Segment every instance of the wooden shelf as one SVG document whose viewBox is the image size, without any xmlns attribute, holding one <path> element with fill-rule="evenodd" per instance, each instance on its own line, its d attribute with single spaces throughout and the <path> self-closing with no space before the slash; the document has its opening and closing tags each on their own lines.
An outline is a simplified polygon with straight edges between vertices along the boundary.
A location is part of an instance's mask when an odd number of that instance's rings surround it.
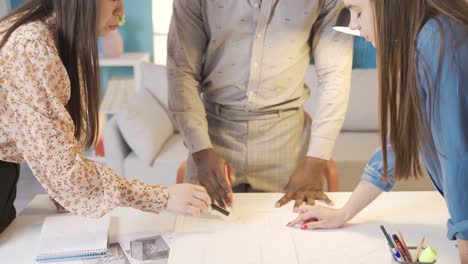
<svg viewBox="0 0 468 264">
<path fill-rule="evenodd" d="M 120 57 L 112 58 L 107 58 L 100 56 L 99 63 L 100 67 L 133 67 L 134 69 L 135 87 L 137 91 L 141 88 L 142 78 L 142 71 L 141 67 L 142 63 L 150 61 L 150 55 L 147 53 L 123 53 Z"/>
</svg>

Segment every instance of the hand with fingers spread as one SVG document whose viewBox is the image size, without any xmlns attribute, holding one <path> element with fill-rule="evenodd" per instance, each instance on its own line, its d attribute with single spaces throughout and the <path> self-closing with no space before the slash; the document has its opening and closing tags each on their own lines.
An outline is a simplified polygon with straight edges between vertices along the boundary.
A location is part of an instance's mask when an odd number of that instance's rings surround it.
<svg viewBox="0 0 468 264">
<path fill-rule="evenodd" d="M 307 156 L 304 162 L 291 177 L 288 183 L 284 189 L 285 193 L 283 197 L 275 204 L 276 208 L 282 206 L 292 200 L 295 200 L 295 210 L 304 203 L 311 205 L 315 205 L 315 200 L 321 200 L 325 202 L 329 205 L 333 205 L 333 203 L 323 191 L 324 174 L 326 169 L 327 161 L 320 159 Z"/>
<path fill-rule="evenodd" d="M 173 185 L 168 187 L 169 197 L 167 208 L 169 210 L 178 213 L 183 213 L 190 214 L 194 216 L 199 216 L 204 213 L 210 208 L 211 200 L 204 187 L 191 184 L 185 183 L 183 184 L 179 184 Z"/>
<path fill-rule="evenodd" d="M 382 193 L 382 190 L 366 180 L 362 180 L 356 188 L 347 202 L 342 208 L 336 209 L 319 206 L 301 206 L 298 210 L 299 216 L 287 225 L 291 227 L 299 226 L 303 229 L 318 229 L 337 228 L 343 226 L 346 222 L 350 220 L 355 216 L 374 200 Z"/>
<path fill-rule="evenodd" d="M 232 191 L 228 179 L 225 174 L 225 167 L 226 161 L 218 156 L 213 149 L 207 149 L 197 152 L 192 155 L 195 163 L 197 167 L 198 179 L 201 185 L 205 187 L 208 193 L 212 200 L 216 202 L 220 207 L 226 208 L 226 205 L 230 205 L 230 201 L 232 201 Z"/>
<path fill-rule="evenodd" d="M 346 213 L 343 209 L 337 209 L 320 206 L 315 206 L 303 205 L 297 209 L 299 216 L 289 223 L 288 222 L 287 226 L 292 227 L 299 226 L 302 230 L 311 229 L 323 229 L 338 228 L 342 226 L 349 220 Z"/>
</svg>

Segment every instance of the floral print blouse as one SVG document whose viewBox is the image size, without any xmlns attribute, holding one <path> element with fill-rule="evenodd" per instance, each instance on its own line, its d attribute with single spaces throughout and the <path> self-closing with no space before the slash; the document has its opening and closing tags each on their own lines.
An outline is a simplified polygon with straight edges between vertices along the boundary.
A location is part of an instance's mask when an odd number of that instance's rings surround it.
<svg viewBox="0 0 468 264">
<path fill-rule="evenodd" d="M 0 160 L 18 163 L 27 162 L 37 179 L 53 199 L 74 214 L 92 217 L 100 217 L 115 207 L 131 207 L 145 211 L 157 213 L 166 208 L 169 195 L 167 188 L 159 185 L 152 185 L 117 175 L 113 170 L 84 157 L 83 139 L 77 141 L 74 136 L 74 124 L 71 117 L 65 107 L 70 97 L 70 80 L 58 54 L 53 35 L 54 25 L 53 18 L 46 21 L 31 22 L 20 27 L 12 34 L 0 52 Z M 0 26 L 0 40 L 2 38 L 8 22 L 3 22 Z"/>
</svg>

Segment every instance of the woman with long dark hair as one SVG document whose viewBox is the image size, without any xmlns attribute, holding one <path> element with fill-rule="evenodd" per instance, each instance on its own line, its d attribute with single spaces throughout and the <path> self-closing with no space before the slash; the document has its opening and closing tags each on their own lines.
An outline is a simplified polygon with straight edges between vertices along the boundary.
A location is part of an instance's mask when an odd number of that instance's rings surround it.
<svg viewBox="0 0 468 264">
<path fill-rule="evenodd" d="M 18 163 L 26 162 L 50 197 L 72 213 L 85 216 L 99 217 L 117 206 L 132 207 L 145 211 L 157 213 L 167 208 L 172 211 L 197 215 L 207 210 L 210 200 L 203 187 L 189 184 L 180 184 L 167 187 L 147 184 L 119 176 L 108 168 L 85 158 L 84 149 L 95 145 L 98 132 L 99 71 L 97 37 L 117 28 L 119 16 L 123 15 L 123 0 L 29 0 L 0 21 L 0 233 L 4 230 L 17 215 L 13 205 L 19 173 Z"/>
<path fill-rule="evenodd" d="M 374 44 L 377 50 L 380 102 L 381 149 L 377 151 L 366 166 L 362 180 L 345 206 L 340 209 L 332 209 L 318 206 L 302 207 L 298 218 L 288 225 L 292 226 L 300 224 L 303 229 L 326 228 L 338 228 L 351 219 L 379 195 L 383 190 L 388 192 L 393 186 L 395 181 L 421 175 L 422 170 L 420 162 L 421 158 L 428 173 L 438 191 L 444 196 L 451 216 L 447 225 L 449 239 L 457 239 L 461 262 L 468 263 L 468 71 L 468 1 L 461 0 L 344 0 L 352 14 L 351 28 L 360 30 L 362 35 Z M 309 223 L 310 219 L 318 220 Z"/>
</svg>

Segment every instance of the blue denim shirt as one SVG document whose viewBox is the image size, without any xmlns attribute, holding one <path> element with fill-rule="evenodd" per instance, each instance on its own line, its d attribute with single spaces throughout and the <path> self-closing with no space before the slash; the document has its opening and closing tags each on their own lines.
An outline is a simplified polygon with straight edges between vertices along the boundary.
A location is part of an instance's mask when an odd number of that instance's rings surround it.
<svg viewBox="0 0 468 264">
<path fill-rule="evenodd" d="M 423 27 L 418 36 L 415 59 L 420 91 L 422 113 L 426 120 L 430 120 L 428 126 L 431 130 L 432 139 L 437 150 L 435 156 L 421 150 L 421 156 L 425 166 L 436 188 L 445 198 L 450 215 L 447 225 L 448 230 L 447 237 L 452 240 L 457 239 L 468 240 L 468 85 L 468 36 L 461 26 L 443 16 L 438 16 L 429 20 Z M 389 147 L 388 158 L 390 180 L 385 183 L 381 181 L 383 172 L 382 152 L 380 148 L 371 158 L 366 167 L 362 178 L 385 191 L 391 190 L 394 185 L 393 179 L 394 155 Z M 439 51 L 443 51 L 440 57 Z"/>
</svg>

